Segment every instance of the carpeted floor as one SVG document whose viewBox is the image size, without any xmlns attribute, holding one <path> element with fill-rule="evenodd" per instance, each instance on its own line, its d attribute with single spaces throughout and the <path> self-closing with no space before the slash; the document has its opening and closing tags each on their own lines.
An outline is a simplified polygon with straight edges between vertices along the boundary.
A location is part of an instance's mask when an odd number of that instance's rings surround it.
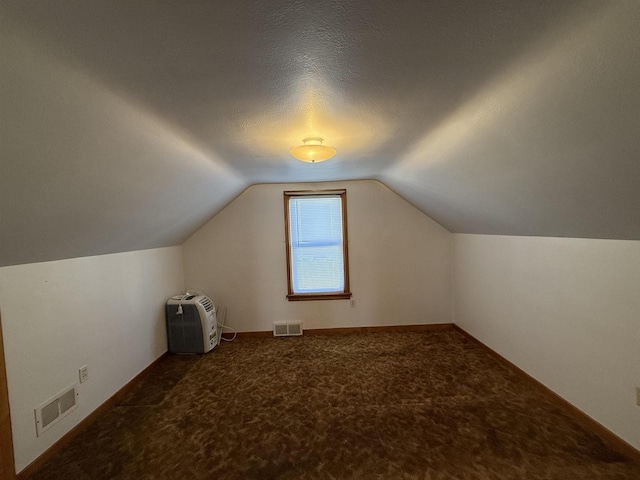
<svg viewBox="0 0 640 480">
<path fill-rule="evenodd" d="M 640 464 L 631 463 L 575 423 L 541 393 L 458 332 L 449 330 L 436 332 L 321 335 L 292 338 L 244 338 L 224 344 L 205 356 L 170 356 L 117 407 L 108 412 L 31 478 L 35 480 L 56 479 L 427 479 L 640 479 Z"/>
</svg>

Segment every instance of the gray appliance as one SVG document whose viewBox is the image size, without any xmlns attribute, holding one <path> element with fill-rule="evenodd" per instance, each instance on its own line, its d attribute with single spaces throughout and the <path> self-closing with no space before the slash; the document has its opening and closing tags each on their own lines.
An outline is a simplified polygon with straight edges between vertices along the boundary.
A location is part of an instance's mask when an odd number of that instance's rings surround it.
<svg viewBox="0 0 640 480">
<path fill-rule="evenodd" d="M 168 344 L 169 353 L 206 353 L 212 350 L 219 342 L 218 327 L 216 307 L 211 299 L 203 295 L 194 295 L 189 294 L 176 296 L 168 300 L 165 307 Z"/>
</svg>

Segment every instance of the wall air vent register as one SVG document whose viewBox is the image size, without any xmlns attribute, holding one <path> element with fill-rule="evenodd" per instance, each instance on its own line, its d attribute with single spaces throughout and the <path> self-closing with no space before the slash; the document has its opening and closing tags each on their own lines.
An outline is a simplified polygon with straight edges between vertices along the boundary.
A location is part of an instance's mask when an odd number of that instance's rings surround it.
<svg viewBox="0 0 640 480">
<path fill-rule="evenodd" d="M 278 337 L 283 336 L 301 336 L 303 333 L 302 322 L 274 322 L 273 327 L 273 332 L 274 336 Z"/>
<path fill-rule="evenodd" d="M 78 397 L 77 384 L 74 384 L 47 400 L 35 409 L 36 433 L 38 437 L 47 430 L 75 409 L 79 403 L 77 401 Z"/>
</svg>

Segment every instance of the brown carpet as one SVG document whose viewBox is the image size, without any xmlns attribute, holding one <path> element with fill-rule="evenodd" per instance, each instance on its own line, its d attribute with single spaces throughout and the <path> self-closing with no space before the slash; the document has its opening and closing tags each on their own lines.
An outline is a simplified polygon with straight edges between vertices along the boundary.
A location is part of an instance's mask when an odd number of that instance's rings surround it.
<svg viewBox="0 0 640 480">
<path fill-rule="evenodd" d="M 169 356 L 119 406 L 109 411 L 31 478 L 36 479 L 514 479 L 640 479 L 640 465 L 628 461 L 578 425 L 544 395 L 461 334 L 451 330 L 438 332 L 307 336 L 295 338 L 244 338 L 225 344 L 205 356 Z"/>
</svg>

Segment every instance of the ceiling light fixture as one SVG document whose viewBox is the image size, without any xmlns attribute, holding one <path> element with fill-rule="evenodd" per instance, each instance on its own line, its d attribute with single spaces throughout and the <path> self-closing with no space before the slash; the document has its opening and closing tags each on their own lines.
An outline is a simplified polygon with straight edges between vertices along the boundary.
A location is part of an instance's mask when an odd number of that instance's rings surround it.
<svg viewBox="0 0 640 480">
<path fill-rule="evenodd" d="M 330 146 L 322 145 L 323 139 L 319 137 L 310 137 L 303 139 L 303 145 L 295 146 L 290 150 L 290 154 L 295 158 L 301 161 L 309 163 L 317 163 L 325 161 L 336 155 L 336 149 Z"/>
</svg>

